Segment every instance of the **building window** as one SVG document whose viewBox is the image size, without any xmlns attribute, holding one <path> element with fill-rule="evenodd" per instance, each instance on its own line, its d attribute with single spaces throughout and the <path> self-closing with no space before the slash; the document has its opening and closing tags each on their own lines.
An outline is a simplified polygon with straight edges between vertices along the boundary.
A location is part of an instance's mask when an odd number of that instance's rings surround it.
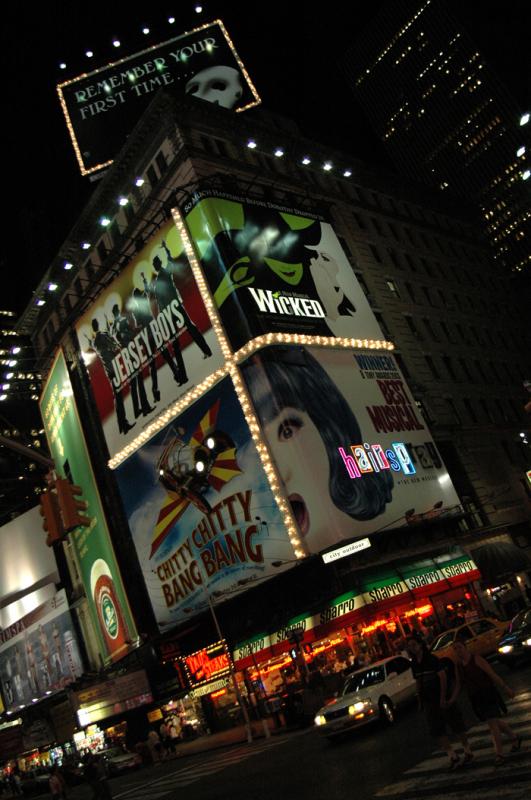
<svg viewBox="0 0 531 800">
<path fill-rule="evenodd" d="M 417 328 L 413 318 L 409 315 L 404 315 L 407 324 L 410 331 L 415 337 L 420 339 L 422 338 Z"/>
<path fill-rule="evenodd" d="M 442 360 L 449 375 L 452 380 L 456 381 L 456 374 L 450 357 L 446 356 L 442 356 Z"/>
<path fill-rule="evenodd" d="M 433 302 L 428 288 L 423 286 L 422 289 L 425 296 L 426 300 L 429 305 L 433 305 Z"/>
<path fill-rule="evenodd" d="M 440 375 L 436 367 L 432 357 L 426 355 L 425 358 L 426 363 L 433 377 L 437 379 L 440 379 Z"/>
<path fill-rule="evenodd" d="M 463 402 L 468 414 L 473 423 L 477 423 L 478 419 L 472 404 L 472 401 L 468 398 L 463 398 Z"/>
<path fill-rule="evenodd" d="M 476 359 L 474 363 L 476 370 L 480 377 L 483 382 L 486 383 L 488 382 L 484 371 L 482 365 L 480 361 Z"/>
<path fill-rule="evenodd" d="M 158 182 L 158 176 L 155 167 L 151 164 L 147 169 L 146 174 L 150 185 L 153 189 Z"/>
<path fill-rule="evenodd" d="M 462 371 L 465 376 L 468 380 L 468 381 L 472 382 L 472 376 L 467 363 L 465 359 L 463 358 L 459 358 L 459 363 Z"/>
<path fill-rule="evenodd" d="M 486 399 L 481 397 L 479 401 L 485 415 L 485 418 L 491 423 L 495 422 L 493 417 L 492 412 Z"/>
<path fill-rule="evenodd" d="M 373 245 L 369 243 L 369 247 L 373 256 L 373 257 L 378 263 L 382 263 L 380 255 L 377 248 Z"/>
<path fill-rule="evenodd" d="M 408 380 L 411 378 L 411 373 L 407 367 L 405 362 L 402 357 L 399 353 L 394 352 L 393 355 L 398 365 L 400 370 L 404 377 Z"/>
<path fill-rule="evenodd" d="M 391 340 L 392 336 L 383 317 L 381 313 L 377 312 L 374 312 L 374 315 L 384 335 L 387 340 Z"/>
<path fill-rule="evenodd" d="M 439 341 L 439 339 L 434 330 L 430 320 L 427 318 L 423 318 L 423 321 L 424 325 L 430 336 L 434 341 Z"/>
<path fill-rule="evenodd" d="M 412 285 L 408 282 L 405 282 L 405 285 L 412 302 L 416 303 L 416 298 L 414 289 Z"/>
<path fill-rule="evenodd" d="M 388 249 L 388 253 L 389 259 L 393 265 L 396 269 L 400 269 L 400 264 L 398 259 L 397 254 L 394 250 L 390 249 Z"/>
<path fill-rule="evenodd" d="M 352 216 L 357 225 L 361 230 L 365 230 L 366 228 L 364 221 L 361 215 L 355 212 L 352 212 Z"/>
<path fill-rule="evenodd" d="M 371 221 L 374 228 L 377 233 L 381 236 L 382 234 L 382 230 L 381 226 L 379 222 L 376 218 L 372 217 L 371 216 Z"/>
<path fill-rule="evenodd" d="M 409 268 L 412 272 L 416 272 L 417 271 L 416 266 L 413 260 L 409 254 L 409 253 L 405 252 L 404 251 L 403 256 Z"/>
<path fill-rule="evenodd" d="M 454 340 L 452 335 L 448 328 L 448 327 L 444 321 L 440 321 L 440 326 L 447 340 L 452 343 Z"/>
<path fill-rule="evenodd" d="M 453 418 L 455 423 L 461 424 L 461 418 L 455 403 L 452 398 L 445 398 L 448 409 L 450 413 Z"/>
<path fill-rule="evenodd" d="M 400 297 L 400 293 L 396 284 L 391 280 L 386 280 L 386 282 L 387 286 L 391 293 L 392 293 L 398 298 Z"/>
<path fill-rule="evenodd" d="M 161 150 L 157 155 L 155 161 L 159 171 L 160 175 L 164 174 L 167 170 L 168 166 L 166 157 Z"/>
</svg>

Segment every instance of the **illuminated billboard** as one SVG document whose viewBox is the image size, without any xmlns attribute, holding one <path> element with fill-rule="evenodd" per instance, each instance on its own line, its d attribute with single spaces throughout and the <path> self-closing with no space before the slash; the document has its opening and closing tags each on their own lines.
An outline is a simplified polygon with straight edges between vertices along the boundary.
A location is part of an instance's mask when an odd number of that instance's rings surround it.
<svg viewBox="0 0 531 800">
<path fill-rule="evenodd" d="M 380 340 L 384 337 L 345 253 L 331 225 L 323 219 L 297 209 L 266 202 L 241 198 L 234 195 L 199 191 L 181 210 L 195 250 L 232 348 L 236 351 L 252 339 L 266 333 L 275 332 Z"/>
<path fill-rule="evenodd" d="M 150 240 L 138 254 L 103 291 L 76 324 L 77 337 L 89 377 L 110 455 L 114 455 L 139 435 L 170 404 L 222 365 L 221 352 L 198 288 L 195 282 L 178 232 L 173 222 L 167 222 Z"/>
<path fill-rule="evenodd" d="M 430 433 L 411 396 L 393 356 L 345 349 L 285 346 L 267 348 L 243 364 L 242 371 L 303 540 L 310 552 L 315 553 L 354 537 L 361 538 L 381 529 L 415 523 L 429 512 L 432 517 L 458 507 L 459 500 Z"/>
<path fill-rule="evenodd" d="M 83 497 L 88 503 L 87 515 L 91 521 L 89 527 L 76 529 L 68 535 L 76 555 L 76 559 L 84 586 L 98 642 L 100 654 L 104 664 L 117 661 L 134 648 L 138 639 L 126 596 L 90 461 L 85 439 L 75 403 L 69 374 L 63 352 L 59 351 L 49 374 L 40 401 L 40 409 L 51 455 L 54 461 L 57 477 L 66 477 L 83 489 Z"/>
<path fill-rule="evenodd" d="M 130 529 L 159 627 L 166 630 L 207 606 L 206 590 L 212 595 L 241 592 L 249 582 L 279 572 L 271 565 L 274 560 L 293 560 L 294 553 L 230 378 L 224 378 L 114 471 L 126 512 Z"/>
<path fill-rule="evenodd" d="M 64 589 L 52 598 L 16 622 L 0 632 L 0 679 L 7 710 L 13 710 L 32 703 L 41 698 L 63 689 L 81 676 L 83 669 L 77 641 Z"/>
<path fill-rule="evenodd" d="M 157 91 L 164 88 L 176 96 L 189 95 L 234 111 L 242 111 L 259 103 L 260 99 L 238 55 L 222 22 L 218 20 L 197 28 L 180 36 L 59 84 L 57 90 L 81 173 L 85 175 L 110 165 Z"/>
</svg>

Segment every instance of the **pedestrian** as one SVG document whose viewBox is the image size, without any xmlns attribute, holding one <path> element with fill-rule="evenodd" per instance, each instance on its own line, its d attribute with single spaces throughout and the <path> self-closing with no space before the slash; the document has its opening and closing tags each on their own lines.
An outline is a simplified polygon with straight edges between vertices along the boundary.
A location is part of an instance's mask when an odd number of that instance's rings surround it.
<svg viewBox="0 0 531 800">
<path fill-rule="evenodd" d="M 448 702 L 447 695 L 448 689 L 446 673 L 442 661 L 428 651 L 426 644 L 413 636 L 406 639 L 407 651 L 412 661 L 412 671 L 417 683 L 417 691 L 420 706 L 424 712 L 430 734 L 446 752 L 450 760 L 449 767 L 452 771 L 462 763 L 467 764 L 474 758 L 467 735 L 463 718 L 461 713 L 455 702 L 455 698 Z M 448 732 L 448 728 L 462 744 L 464 752 L 463 763 L 453 748 Z"/>
<path fill-rule="evenodd" d="M 500 765 L 504 763 L 502 736 L 503 733 L 511 742 L 510 752 L 520 751 L 522 740 L 501 717 L 504 712 L 505 704 L 498 691 L 498 687 L 512 699 L 515 695 L 514 691 L 497 674 L 483 657 L 470 653 L 464 641 L 458 639 L 452 644 L 458 667 L 456 671 L 456 683 L 453 694 L 455 698 L 463 685 L 466 690 L 474 712 L 479 720 L 487 723 L 491 733 L 495 751 L 495 765 Z"/>
<path fill-rule="evenodd" d="M 51 797 L 57 800 L 66 800 L 66 784 L 57 765 L 54 765 L 51 770 L 49 781 L 49 786 Z"/>
</svg>

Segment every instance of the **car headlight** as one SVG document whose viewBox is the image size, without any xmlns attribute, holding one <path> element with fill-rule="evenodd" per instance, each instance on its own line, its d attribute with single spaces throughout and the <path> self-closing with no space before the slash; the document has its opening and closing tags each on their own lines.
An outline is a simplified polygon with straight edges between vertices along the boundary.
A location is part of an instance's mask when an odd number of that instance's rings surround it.
<svg viewBox="0 0 531 800">
<path fill-rule="evenodd" d="M 358 701 L 352 705 L 348 706 L 348 711 L 349 715 L 355 715 L 365 710 L 368 704 L 364 701 Z"/>
<path fill-rule="evenodd" d="M 525 640 L 521 643 L 525 646 L 530 647 L 531 647 L 531 638 L 529 638 Z"/>
<path fill-rule="evenodd" d="M 515 646 L 511 645 L 504 645 L 500 647 L 499 646 L 498 651 L 502 654 L 508 654 L 512 652 Z"/>
<path fill-rule="evenodd" d="M 317 715 L 314 720 L 316 726 L 321 726 L 326 724 L 326 718 L 322 715 Z"/>
</svg>

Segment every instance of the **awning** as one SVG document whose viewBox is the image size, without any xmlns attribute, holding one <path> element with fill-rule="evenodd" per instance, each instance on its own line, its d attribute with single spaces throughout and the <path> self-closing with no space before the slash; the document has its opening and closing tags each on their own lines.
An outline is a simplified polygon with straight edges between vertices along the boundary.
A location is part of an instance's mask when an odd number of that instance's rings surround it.
<svg viewBox="0 0 531 800">
<path fill-rule="evenodd" d="M 495 541 L 470 550 L 472 556 L 481 573 L 483 580 L 491 586 L 517 573 L 524 572 L 531 569 L 531 560 L 525 551 L 510 542 L 504 541 Z"/>
</svg>

